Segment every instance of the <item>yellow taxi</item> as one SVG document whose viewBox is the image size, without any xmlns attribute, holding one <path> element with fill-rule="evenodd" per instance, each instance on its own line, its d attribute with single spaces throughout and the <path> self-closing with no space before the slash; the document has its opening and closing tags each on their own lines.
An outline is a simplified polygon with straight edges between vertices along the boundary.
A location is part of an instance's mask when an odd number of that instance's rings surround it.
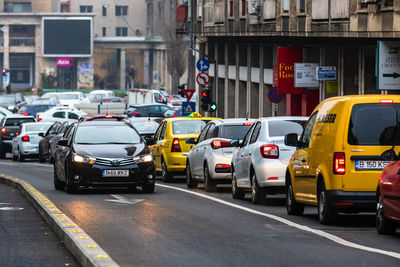
<svg viewBox="0 0 400 267">
<path fill-rule="evenodd" d="M 195 114 L 191 117 L 180 117 L 163 119 L 154 135 L 155 143 L 151 148 L 153 156 L 155 160 L 156 167 L 156 171 L 161 174 L 164 182 L 169 182 L 173 177 L 173 175 L 183 175 L 186 167 L 186 155 L 190 150 L 193 145 L 186 144 L 185 140 L 188 138 L 197 138 L 204 127 L 209 121 L 218 119 L 220 118 L 208 117 L 201 117 Z"/>
<path fill-rule="evenodd" d="M 297 147 L 290 160 L 286 172 L 286 205 L 288 214 L 295 215 L 302 215 L 304 211 L 304 205 L 318 206 L 318 218 L 321 224 L 330 224 L 335 222 L 339 212 L 355 213 L 353 212 L 376 211 L 376 190 L 379 177 L 384 167 L 391 162 L 386 156 L 386 152 L 399 153 L 400 137 L 400 95 L 358 95 L 356 96 L 343 96 L 326 99 L 317 106 L 310 117 L 299 140 L 297 134 L 290 134 L 285 136 L 285 144 Z"/>
</svg>

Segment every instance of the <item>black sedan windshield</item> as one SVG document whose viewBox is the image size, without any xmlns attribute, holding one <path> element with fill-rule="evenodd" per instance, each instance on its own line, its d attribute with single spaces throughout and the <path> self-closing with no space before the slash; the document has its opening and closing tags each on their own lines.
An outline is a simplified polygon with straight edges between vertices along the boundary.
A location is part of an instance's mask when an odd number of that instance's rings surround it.
<svg viewBox="0 0 400 267">
<path fill-rule="evenodd" d="M 141 138 L 135 130 L 128 126 L 97 126 L 82 126 L 78 127 L 75 137 L 75 143 L 80 144 L 133 144 L 141 142 Z"/>
</svg>

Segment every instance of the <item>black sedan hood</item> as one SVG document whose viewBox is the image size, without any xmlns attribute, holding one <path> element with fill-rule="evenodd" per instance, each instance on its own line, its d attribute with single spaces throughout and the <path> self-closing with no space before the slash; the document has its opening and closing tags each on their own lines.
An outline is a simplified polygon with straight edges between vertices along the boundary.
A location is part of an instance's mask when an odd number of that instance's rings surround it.
<svg viewBox="0 0 400 267">
<path fill-rule="evenodd" d="M 127 145 L 125 144 L 104 144 L 92 145 L 74 144 L 74 151 L 78 154 L 86 156 L 104 158 L 124 158 L 129 157 L 136 156 L 140 154 L 146 154 L 151 153 L 147 146 L 143 143 L 138 144 Z"/>
</svg>

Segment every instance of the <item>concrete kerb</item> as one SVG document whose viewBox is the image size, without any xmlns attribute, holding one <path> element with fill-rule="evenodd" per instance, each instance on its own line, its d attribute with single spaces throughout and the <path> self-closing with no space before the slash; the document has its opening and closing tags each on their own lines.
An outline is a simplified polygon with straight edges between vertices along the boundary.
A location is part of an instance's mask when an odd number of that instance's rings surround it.
<svg viewBox="0 0 400 267">
<path fill-rule="evenodd" d="M 75 257 L 82 266 L 105 267 L 115 267 L 120 266 L 115 262 L 114 262 L 108 254 L 89 236 L 68 217 L 59 210 L 47 197 L 37 190 L 31 185 L 23 180 L 2 174 L 0 174 L 0 181 L 10 186 L 17 188 L 32 204 L 38 211 L 50 227 L 64 243 L 66 247 Z"/>
</svg>

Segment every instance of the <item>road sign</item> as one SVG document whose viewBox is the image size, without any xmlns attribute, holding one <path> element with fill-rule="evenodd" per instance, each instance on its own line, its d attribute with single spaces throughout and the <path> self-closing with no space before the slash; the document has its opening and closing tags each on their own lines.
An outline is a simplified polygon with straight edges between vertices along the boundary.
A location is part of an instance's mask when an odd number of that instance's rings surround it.
<svg viewBox="0 0 400 267">
<path fill-rule="evenodd" d="M 195 91 L 195 89 L 184 89 L 182 90 L 188 102 L 189 101 L 190 101 Z"/>
<path fill-rule="evenodd" d="M 378 61 L 377 70 L 378 77 L 377 82 L 377 90 L 400 90 L 400 42 L 392 41 L 378 41 L 378 44 L 377 63 Z"/>
<path fill-rule="evenodd" d="M 295 87 L 319 87 L 319 83 L 317 79 L 316 78 L 316 67 L 318 67 L 318 63 L 295 63 Z"/>
<path fill-rule="evenodd" d="M 275 87 L 271 87 L 268 91 L 268 97 L 270 101 L 274 103 L 278 103 L 282 101 L 284 97 L 284 95 L 282 94 L 278 94 L 277 88 Z"/>
<path fill-rule="evenodd" d="M 182 105 L 182 114 L 184 115 L 188 115 L 195 111 L 195 102 L 183 102 Z"/>
<path fill-rule="evenodd" d="M 334 66 L 326 66 L 324 67 L 316 67 L 316 76 L 317 80 L 336 80 L 336 67 Z"/>
<path fill-rule="evenodd" d="M 206 58 L 200 58 L 197 62 L 196 66 L 199 71 L 202 72 L 207 72 L 209 70 L 210 64 L 208 59 Z"/>
<path fill-rule="evenodd" d="M 8 72 L 6 73 L 4 73 L 3 76 L 3 88 L 6 88 L 10 83 L 10 76 Z"/>
<path fill-rule="evenodd" d="M 206 73 L 204 72 L 199 73 L 196 77 L 196 80 L 199 85 L 201 86 L 205 86 L 209 84 L 210 80 L 210 76 Z"/>
</svg>

